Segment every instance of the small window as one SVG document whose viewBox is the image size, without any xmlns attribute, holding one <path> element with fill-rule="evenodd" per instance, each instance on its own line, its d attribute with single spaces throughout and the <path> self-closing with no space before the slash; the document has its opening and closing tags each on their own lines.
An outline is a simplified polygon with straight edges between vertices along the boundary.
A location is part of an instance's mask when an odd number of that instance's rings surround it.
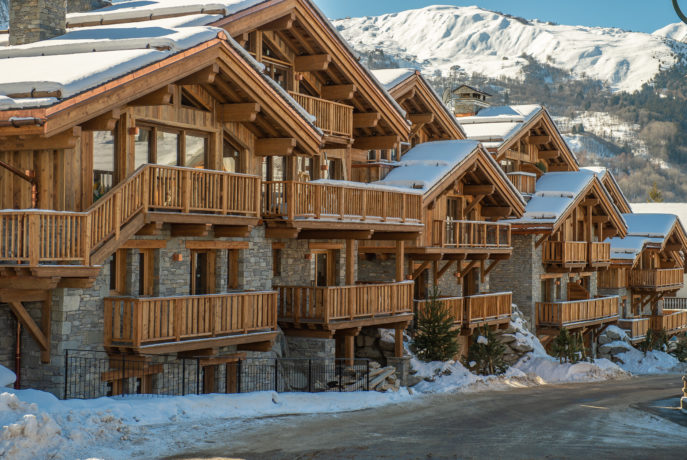
<svg viewBox="0 0 687 460">
<path fill-rule="evenodd" d="M 144 164 L 148 163 L 152 161 L 151 154 L 151 149 L 152 129 L 139 127 L 138 130 L 135 141 L 135 162 L 134 167 L 137 168 Z"/>
<path fill-rule="evenodd" d="M 113 133 L 109 131 L 98 131 L 93 133 L 93 201 L 96 201 L 111 189 L 114 183 L 115 161 L 115 143 Z"/>
<path fill-rule="evenodd" d="M 202 169 L 205 168 L 207 148 L 207 138 L 198 136 L 190 135 L 185 135 L 185 166 L 189 167 Z"/>
<path fill-rule="evenodd" d="M 297 177 L 299 181 L 310 181 L 313 177 L 313 163 L 311 158 L 305 157 L 297 157 Z"/>
<path fill-rule="evenodd" d="M 229 172 L 233 172 L 237 173 L 242 172 L 241 155 L 240 149 L 237 148 L 232 144 L 225 139 L 223 145 L 223 151 L 222 166 L 224 171 Z"/>
<path fill-rule="evenodd" d="M 372 162 L 376 162 L 377 160 L 377 151 L 375 150 L 369 150 L 368 153 L 368 161 Z"/>
<path fill-rule="evenodd" d="M 157 155 L 156 163 L 162 165 L 171 166 L 175 166 L 179 165 L 178 151 L 179 149 L 179 135 L 176 133 L 159 130 L 157 132 L 157 147 L 156 151 Z"/>
</svg>

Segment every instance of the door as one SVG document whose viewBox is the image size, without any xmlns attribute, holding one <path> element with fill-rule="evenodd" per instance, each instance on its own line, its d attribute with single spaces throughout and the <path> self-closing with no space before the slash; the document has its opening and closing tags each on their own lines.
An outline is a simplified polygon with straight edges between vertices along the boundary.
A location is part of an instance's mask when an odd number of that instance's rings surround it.
<svg viewBox="0 0 687 460">
<path fill-rule="evenodd" d="M 191 295 L 202 295 L 215 293 L 215 281 L 214 277 L 215 273 L 214 267 L 215 257 L 214 251 L 191 251 L 191 278 L 190 283 L 191 291 Z"/>
<path fill-rule="evenodd" d="M 463 297 L 472 296 L 479 294 L 479 268 L 472 268 L 463 278 Z"/>
<path fill-rule="evenodd" d="M 321 251 L 314 252 L 315 264 L 315 286 L 321 287 L 328 286 L 332 286 L 336 285 L 335 266 L 334 267 L 335 259 L 335 251 L 331 250 Z"/>
</svg>

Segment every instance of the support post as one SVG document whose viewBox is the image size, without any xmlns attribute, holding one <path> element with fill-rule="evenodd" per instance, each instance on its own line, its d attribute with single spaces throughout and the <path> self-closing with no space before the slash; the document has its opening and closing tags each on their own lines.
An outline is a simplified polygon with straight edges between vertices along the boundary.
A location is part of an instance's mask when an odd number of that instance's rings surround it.
<svg viewBox="0 0 687 460">
<path fill-rule="evenodd" d="M 395 331 L 394 355 L 397 359 L 403 357 L 404 352 L 403 351 L 403 332 L 406 327 L 400 326 L 396 326 Z"/>
<path fill-rule="evenodd" d="M 355 255 L 355 240 L 347 239 L 346 242 L 346 262 L 345 283 L 347 286 L 351 286 L 355 284 L 355 275 L 354 271 Z"/>
<path fill-rule="evenodd" d="M 396 278 L 396 282 L 400 282 L 404 281 L 405 276 L 404 269 L 404 264 L 405 252 L 404 250 L 405 242 L 401 240 L 396 242 L 396 249 L 395 253 L 396 261 L 396 272 L 395 276 Z"/>
</svg>

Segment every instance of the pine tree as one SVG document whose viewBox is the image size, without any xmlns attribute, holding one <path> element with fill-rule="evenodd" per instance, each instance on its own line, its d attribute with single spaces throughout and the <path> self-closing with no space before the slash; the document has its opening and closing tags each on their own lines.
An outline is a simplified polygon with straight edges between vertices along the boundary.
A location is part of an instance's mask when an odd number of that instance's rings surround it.
<svg viewBox="0 0 687 460">
<path fill-rule="evenodd" d="M 504 362 L 505 345 L 498 341 L 494 333 L 486 325 L 481 329 L 476 329 L 472 338 L 472 343 L 469 349 L 468 356 L 465 361 L 468 368 L 472 371 L 482 375 L 497 375 L 505 373 L 509 366 Z"/>
<path fill-rule="evenodd" d="M 663 351 L 667 346 L 667 335 L 665 330 L 657 330 L 649 329 L 646 334 L 645 339 L 638 346 L 639 349 L 646 354 L 648 352 L 654 350 Z"/>
<path fill-rule="evenodd" d="M 571 334 L 566 328 L 562 328 L 558 336 L 552 341 L 551 352 L 554 357 L 558 357 L 561 364 L 567 362 L 574 364 L 587 358 L 582 335 L 581 333 Z"/>
<path fill-rule="evenodd" d="M 662 203 L 664 200 L 662 192 L 657 188 L 657 186 L 656 182 L 654 182 L 652 188 L 649 190 L 648 195 L 648 202 L 658 203 Z"/>
<path fill-rule="evenodd" d="M 416 353 L 420 359 L 426 362 L 437 361 L 446 361 L 454 358 L 458 353 L 460 348 L 457 339 L 460 331 L 454 329 L 453 320 L 447 310 L 438 299 L 438 292 L 436 289 L 431 292 L 430 296 L 423 309 L 418 312 L 417 328 L 414 340 L 414 348 Z"/>
</svg>

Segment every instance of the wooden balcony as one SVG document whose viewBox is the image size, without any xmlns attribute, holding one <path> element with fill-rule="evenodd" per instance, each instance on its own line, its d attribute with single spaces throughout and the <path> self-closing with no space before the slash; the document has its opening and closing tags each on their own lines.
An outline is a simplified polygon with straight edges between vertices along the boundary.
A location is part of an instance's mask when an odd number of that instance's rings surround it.
<svg viewBox="0 0 687 460">
<path fill-rule="evenodd" d="M 538 326 L 554 328 L 574 328 L 616 322 L 619 315 L 619 296 L 609 297 L 567 302 L 560 302 L 538 303 L 536 305 Z"/>
<path fill-rule="evenodd" d="M 382 189 L 363 185 L 357 186 L 346 183 L 339 184 L 331 183 L 283 181 L 262 182 L 263 195 L 262 206 L 262 217 L 269 221 L 285 221 L 289 225 L 301 228 L 313 228 L 351 230 L 382 229 L 394 226 L 396 231 L 412 231 L 417 232 L 421 229 L 422 195 Z"/>
<path fill-rule="evenodd" d="M 0 263 L 20 265 L 24 267 L 37 267 L 41 265 L 78 265 L 85 266 L 101 264 L 117 246 L 109 243 L 130 238 L 145 222 L 144 216 L 151 213 L 202 214 L 203 223 L 212 219 L 208 214 L 220 215 L 223 222 L 230 224 L 228 217 L 248 218 L 253 224 L 260 217 L 259 177 L 208 170 L 151 165 L 144 165 L 126 180 L 113 188 L 85 212 L 61 212 L 37 210 L 14 210 L 0 211 Z"/>
<path fill-rule="evenodd" d="M 623 268 L 618 269 L 614 269 L 604 270 L 598 272 L 598 288 L 603 289 L 621 289 L 627 287 L 627 271 Z"/>
<path fill-rule="evenodd" d="M 355 164 L 351 165 L 351 180 L 354 182 L 368 183 L 383 180 L 386 176 L 394 167 L 394 165 L 390 163 L 370 163 L 368 164 Z"/>
<path fill-rule="evenodd" d="M 500 223 L 445 220 L 435 220 L 434 224 L 432 245 L 436 247 L 463 249 L 487 249 L 491 248 L 506 249 L 511 249 L 511 228 L 509 224 Z"/>
<path fill-rule="evenodd" d="M 349 139 L 353 137 L 353 112 L 354 108 L 352 106 L 310 96 L 293 92 L 289 93 L 305 110 L 316 118 L 315 125 L 323 131 L 326 135 L 342 137 Z"/>
<path fill-rule="evenodd" d="M 458 297 L 442 298 L 438 299 L 443 308 L 448 312 L 453 321 L 455 328 L 468 330 L 487 325 L 494 325 L 507 324 L 510 322 L 512 309 L 512 293 L 503 293 L 487 294 L 468 297 Z M 428 302 L 427 300 L 416 301 L 416 307 L 418 312 L 425 308 Z"/>
<path fill-rule="evenodd" d="M 536 175 L 531 173 L 516 172 L 506 174 L 511 182 L 523 195 L 531 195 L 535 193 L 536 183 L 537 179 Z"/>
<path fill-rule="evenodd" d="M 610 243 L 597 242 L 588 243 L 589 251 L 588 259 L 590 268 L 606 268 L 610 266 L 611 260 L 611 248 Z"/>
<path fill-rule="evenodd" d="M 105 299 L 105 321 L 104 325 L 105 345 L 106 349 L 145 353 L 168 353 L 211 348 L 233 345 L 263 344 L 273 341 L 277 330 L 277 292 L 250 292 L 193 296 L 157 298 L 113 297 Z"/>
<path fill-rule="evenodd" d="M 680 267 L 675 269 L 634 270 L 629 271 L 628 276 L 628 284 L 632 289 L 652 291 L 665 291 L 678 290 L 682 288 L 684 272 Z"/>
<path fill-rule="evenodd" d="M 687 310 L 687 298 L 673 297 L 663 297 L 663 308 L 669 310 Z"/>
<path fill-rule="evenodd" d="M 664 309 L 662 315 L 650 317 L 650 328 L 654 330 L 665 330 L 669 335 L 687 330 L 687 311 L 683 310 L 668 310 Z"/>
<path fill-rule="evenodd" d="M 558 265 L 566 269 L 575 268 L 584 268 L 587 264 L 587 242 L 548 242 L 544 245 L 543 252 L 543 264 Z"/>
<path fill-rule="evenodd" d="M 279 297 L 278 316 L 280 325 L 286 329 L 303 329 L 314 328 L 327 331 L 359 327 L 397 324 L 411 321 L 413 316 L 413 281 L 396 283 L 344 286 L 319 287 L 285 286 L 278 287 Z"/>
<path fill-rule="evenodd" d="M 640 318 L 632 318 L 622 319 L 618 321 L 618 326 L 627 332 L 629 338 L 634 343 L 644 340 L 650 326 L 650 319 L 645 317 Z"/>
</svg>

